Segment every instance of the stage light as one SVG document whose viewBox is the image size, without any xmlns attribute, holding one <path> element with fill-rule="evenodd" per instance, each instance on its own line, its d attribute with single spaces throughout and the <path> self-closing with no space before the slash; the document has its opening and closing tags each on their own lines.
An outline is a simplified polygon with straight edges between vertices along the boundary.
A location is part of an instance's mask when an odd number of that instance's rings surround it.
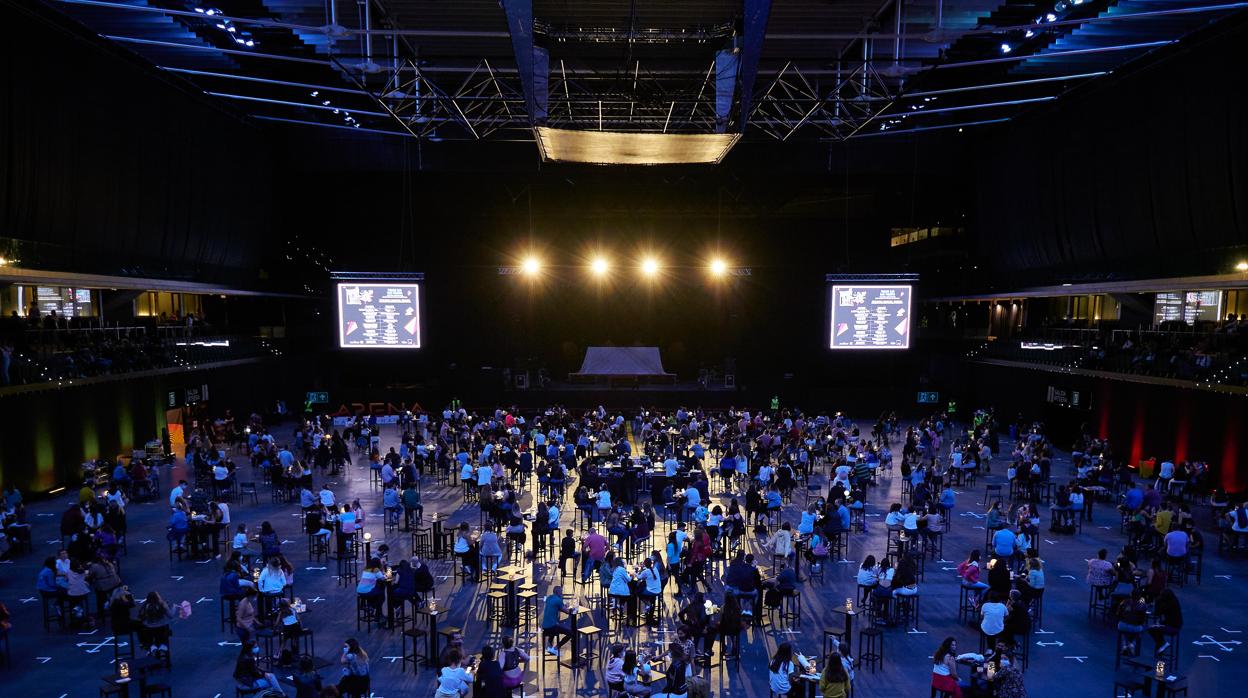
<svg viewBox="0 0 1248 698">
<path fill-rule="evenodd" d="M 722 259 L 716 258 L 711 261 L 710 269 L 713 274 L 717 276 L 724 276 L 727 272 L 728 268 L 727 263 Z"/>
<path fill-rule="evenodd" d="M 606 274 L 609 269 L 609 263 L 605 257 L 600 256 L 593 259 L 591 263 L 591 269 L 594 274 L 598 276 L 602 276 Z"/>
<path fill-rule="evenodd" d="M 528 256 L 523 260 L 521 268 L 524 273 L 531 276 L 535 275 L 540 271 L 541 265 L 539 260 L 534 256 Z"/>
<path fill-rule="evenodd" d="M 641 268 L 644 275 L 652 277 L 658 274 L 659 266 L 658 260 L 652 257 L 648 257 L 643 260 Z"/>
<path fill-rule="evenodd" d="M 1008 43 L 1002 43 L 1000 46 L 1000 51 L 1004 54 L 1009 54 L 1012 50 L 1012 46 Z"/>
<path fill-rule="evenodd" d="M 1235 269 L 1240 272 L 1248 272 L 1248 261 L 1241 261 L 1236 264 Z M 0 260 L 0 264 L 2 264 L 4 260 Z"/>
</svg>

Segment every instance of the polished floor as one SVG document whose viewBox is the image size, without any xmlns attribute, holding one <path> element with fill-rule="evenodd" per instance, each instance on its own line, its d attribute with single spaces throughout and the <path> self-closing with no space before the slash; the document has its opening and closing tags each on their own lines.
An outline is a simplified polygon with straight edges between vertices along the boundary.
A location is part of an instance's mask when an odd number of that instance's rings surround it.
<svg viewBox="0 0 1248 698">
<path fill-rule="evenodd" d="M 1123 543 L 1114 509 L 1102 503 L 1079 535 L 1043 535 L 1040 543 L 1048 578 L 1042 628 L 1032 633 L 1026 682 L 1030 696 L 1107 696 L 1113 693 L 1115 629 L 1111 622 L 1089 619 L 1085 560 L 1103 546 L 1115 552 Z M 164 534 L 168 508 L 163 495 L 156 503 L 134 504 L 129 508 L 129 554 L 123 560 L 123 578 L 138 598 L 153 588 L 172 601 L 190 601 L 194 615 L 174 623 L 171 672 L 158 673 L 155 680 L 169 683 L 177 696 L 233 697 L 232 669 L 237 649 L 235 636 L 220 631 L 217 600 L 219 564 L 169 561 Z M 59 548 L 58 523 L 65 499 L 30 504 L 35 552 L 0 564 L 0 598 L 12 612 L 11 664 L 0 671 L 4 695 L 60 698 L 98 695 L 102 676 L 113 672 L 111 637 L 107 630 L 44 632 L 34 581 L 40 562 Z M 985 484 L 1003 481 L 1000 462 L 973 490 L 961 491 L 951 530 L 944 539 L 944 561 L 928 561 L 921 587 L 921 616 L 918 623 L 884 630 L 884 663 L 874 671 L 859 667 L 855 682 L 856 696 L 928 696 L 931 654 L 946 635 L 957 637 L 964 651 L 978 646 L 978 630 L 958 622 L 958 585 L 952 568 L 970 549 L 982 547 L 984 532 L 978 517 Z M 372 657 L 372 686 L 375 696 L 433 695 L 433 671 L 402 666 L 401 635 L 393 630 L 356 631 L 354 588 L 336 584 L 334 562 L 308 561 L 305 537 L 299 531 L 298 504 L 272 504 L 267 487 L 260 485 L 259 503 L 235 503 L 232 518 L 256 528 L 265 519 L 274 523 L 297 570 L 295 591 L 310 607 L 303 621 L 315 631 L 317 656 L 335 663 L 343 639 L 356 636 Z M 1248 577 L 1248 560 L 1218 557 L 1208 509 L 1202 505 L 1193 510 L 1210 548 L 1204 559 L 1202 580 L 1177 589 L 1185 617 L 1177 674 L 1185 675 L 1191 696 L 1233 695 L 1247 681 L 1248 599 L 1241 588 Z M 823 580 L 803 583 L 801 625 L 783 624 L 747 631 L 742 661 L 713 668 L 708 675 L 715 696 L 767 698 L 765 663 L 777 643 L 789 641 L 808 656 L 821 653 L 823 630 L 843 628 L 843 617 L 831 611 L 855 593 L 854 573 L 865 554 L 884 555 L 887 536 L 879 514 L 900 497 L 901 478 L 885 476 L 869 496 L 868 532 L 851 535 L 845 561 L 829 563 Z M 486 615 L 486 586 L 458 584 L 448 563 L 437 563 L 438 600 L 450 610 L 443 622 L 464 628 L 470 650 L 498 637 Z M 369 525 L 375 544 L 389 543 L 394 561 L 411 548 L 408 534 L 380 531 L 380 494 L 372 488 L 366 466 L 356 466 L 334 481 L 339 500 L 358 498 L 377 516 Z M 578 670 L 548 665 L 543 672 L 535 661 L 527 684 L 543 696 L 604 695 L 599 667 Z M 425 482 L 425 516 L 439 512 L 455 524 L 462 520 L 478 525 L 478 508 L 463 502 L 462 489 Z M 536 564 L 526 570 L 542 594 L 558 577 L 557 565 Z M 161 474 L 164 487 L 184 474 L 181 460 Z M 667 627 L 640 629 L 640 642 L 661 639 Z M 1059 457 L 1053 468 L 1058 481 L 1066 479 L 1070 461 Z M 796 524 L 802 495 L 785 510 L 785 519 Z M 398 440 L 393 426 L 384 428 L 383 451 Z M 608 627 L 600 609 L 594 610 L 594 625 Z M 321 672 L 336 682 L 336 665 Z M 572 513 L 564 512 L 563 526 L 572 525 Z M 760 543 L 750 538 L 746 544 L 757 551 Z M 666 603 L 675 610 L 670 588 Z"/>
</svg>

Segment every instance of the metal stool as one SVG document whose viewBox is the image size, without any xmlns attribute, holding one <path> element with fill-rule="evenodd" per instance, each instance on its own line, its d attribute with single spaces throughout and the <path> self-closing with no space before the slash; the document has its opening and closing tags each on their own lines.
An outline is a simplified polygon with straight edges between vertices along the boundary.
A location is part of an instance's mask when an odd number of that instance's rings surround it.
<svg viewBox="0 0 1248 698">
<path fill-rule="evenodd" d="M 506 621 L 506 616 L 507 594 L 505 591 L 489 591 L 487 594 L 487 614 L 486 621 L 495 623 L 498 626 L 502 626 Z"/>
<path fill-rule="evenodd" d="M 402 647 L 401 654 L 402 656 L 401 671 L 405 671 L 406 665 L 410 662 L 413 666 L 413 674 L 418 673 L 419 665 L 421 656 L 418 649 L 420 642 L 424 641 L 427 642 L 426 631 L 422 629 L 413 628 L 402 632 Z M 407 648 L 409 641 L 411 642 L 411 649 L 410 654 Z"/>
<path fill-rule="evenodd" d="M 791 623 L 793 627 L 800 627 L 801 619 L 801 610 L 802 606 L 800 589 L 795 589 L 782 595 L 780 613 L 780 618 L 782 622 L 787 621 Z"/>
<path fill-rule="evenodd" d="M 911 628 L 917 629 L 918 619 L 919 621 L 920 598 L 918 594 L 908 595 L 904 595 L 894 594 L 894 612 L 896 622 L 901 623 L 912 622 Z"/>
<path fill-rule="evenodd" d="M 374 623 L 380 626 L 382 621 L 381 614 L 378 607 L 371 598 L 365 595 L 357 593 L 357 632 L 360 628 L 361 623 L 365 624 L 366 632 L 371 632 L 371 628 Z"/>
<path fill-rule="evenodd" d="M 230 632 L 234 626 L 237 606 L 242 597 L 235 595 L 227 595 L 221 597 L 219 601 L 221 632 Z"/>
<path fill-rule="evenodd" d="M 884 636 L 881 630 L 873 627 L 862 630 L 859 635 L 859 665 L 868 667 L 874 674 L 877 665 L 882 668 L 884 657 Z"/>
</svg>

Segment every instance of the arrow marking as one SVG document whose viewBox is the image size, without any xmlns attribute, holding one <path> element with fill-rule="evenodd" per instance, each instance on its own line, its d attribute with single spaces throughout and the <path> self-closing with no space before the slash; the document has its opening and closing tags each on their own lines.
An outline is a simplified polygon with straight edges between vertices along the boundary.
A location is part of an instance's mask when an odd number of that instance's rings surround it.
<svg viewBox="0 0 1248 698">
<path fill-rule="evenodd" d="M 1084 664 L 1084 660 L 1088 658 L 1087 656 L 1066 656 L 1063 658 L 1077 660 L 1080 664 Z"/>
<path fill-rule="evenodd" d="M 1068 579 L 1077 581 L 1076 577 L 1072 575 L 1061 575 L 1060 578 Z"/>
<path fill-rule="evenodd" d="M 219 647 L 234 646 L 241 646 L 242 642 L 220 641 L 217 643 Z"/>
<path fill-rule="evenodd" d="M 194 603 L 198 604 L 204 602 L 209 602 L 213 600 L 212 598 L 205 597 L 201 597 Z"/>
<path fill-rule="evenodd" d="M 1217 657 L 1212 655 L 1198 655 L 1198 658 L 1208 658 L 1220 663 L 1221 660 Z"/>
<path fill-rule="evenodd" d="M 29 598 L 24 598 L 20 599 L 20 602 L 24 604 L 33 602 L 37 601 L 37 597 L 27 597 Z"/>
<path fill-rule="evenodd" d="M 1057 641 L 1047 642 L 1039 641 L 1034 644 L 1041 647 L 1056 646 L 1060 647 L 1065 645 L 1063 642 Z"/>
<path fill-rule="evenodd" d="M 177 581 L 182 581 L 184 578 L 184 576 L 171 576 L 170 578 Z"/>
<path fill-rule="evenodd" d="M 35 659 L 39 661 L 41 662 L 39 663 L 45 664 L 52 659 L 50 658 L 52 657 L 44 657 L 40 656 L 42 657 L 36 657 Z"/>
<path fill-rule="evenodd" d="M 1226 633 L 1231 634 L 1238 634 L 1242 632 L 1243 631 L 1237 630 L 1230 630 L 1223 627 L 1220 627 L 1221 630 Z M 23 602 L 25 602 L 25 599 L 23 599 Z"/>
</svg>

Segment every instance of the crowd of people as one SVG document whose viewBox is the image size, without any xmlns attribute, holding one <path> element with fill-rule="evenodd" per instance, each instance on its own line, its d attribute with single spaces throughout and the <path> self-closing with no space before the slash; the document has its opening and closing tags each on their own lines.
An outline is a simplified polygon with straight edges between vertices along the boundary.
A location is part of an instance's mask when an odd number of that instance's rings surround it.
<svg viewBox="0 0 1248 698">
<path fill-rule="evenodd" d="M 1051 493 L 1053 447 L 1040 424 L 1014 425 L 1004 450 L 995 414 L 983 409 L 956 426 L 951 415 L 936 414 L 903 428 L 893 414 L 881 415 L 867 435 L 848 416 L 779 411 L 640 410 L 632 419 L 601 408 L 578 415 L 557 407 L 533 415 L 502 409 L 482 414 L 458 408 L 399 416 L 396 446 L 382 448 L 377 418 L 360 417 L 337 423 L 325 416 L 273 428 L 254 415 L 239 431 L 232 418 L 202 422 L 187 441 L 186 478 L 169 484 L 166 534 L 171 554 L 222 560 L 219 594 L 233 605 L 232 627 L 241 645 L 233 674 L 240 687 L 301 696 L 368 695 L 369 655 L 353 637 L 343 643 L 338 681 L 329 682 L 302 649 L 307 607 L 293 591 L 296 573 L 277 525 L 266 519 L 254 530 L 230 517 L 241 452 L 281 501 L 298 508 L 311 555 L 363 562 L 350 574 L 361 610 L 388 627 L 409 608 L 430 610 L 438 585 L 435 567 L 446 564 L 436 548 L 405 551 L 369 543 L 369 531 L 425 525 L 424 499 L 433 487 L 462 498 L 480 518 L 447 525 L 446 556 L 455 561 L 457 583 L 472 586 L 497 579 L 513 561 L 547 560 L 558 572 L 538 610 L 539 652 L 506 633 L 472 653 L 456 635 L 436 657 L 437 696 L 503 695 L 542 654 L 574 663 L 580 599 L 597 597 L 606 625 L 617 628 L 604 662 L 606 685 L 621 695 L 696 696 L 709 691 L 705 670 L 715 661 L 740 661 L 746 632 L 785 610 L 807 582 L 821 577 L 830 561 L 842 559 L 850 538 L 879 525 L 886 530 L 885 548 L 865 556 L 857 571 L 858 601 L 870 626 L 885 629 L 916 622 L 924 559 L 943 557 L 943 535 L 963 507 L 955 488 L 1004 465 L 1009 489 L 982 509 L 986 545 L 968 551 L 955 572 L 968 599 L 962 612 L 977 626 L 983 643 L 979 652 L 960 652 L 952 636 L 934 651 L 930 685 L 950 695 L 1024 696 L 1025 641 L 1041 616 L 1047 570 L 1038 545 L 1045 511 L 1052 531 L 1082 516 L 1102 483 L 1124 482 L 1106 442 L 1087 438 L 1073 455 L 1074 478 Z M 156 474 L 140 460 L 116 464 L 105 488 L 86 486 L 60 519 L 64 549 L 39 572 L 35 589 L 69 627 L 135 629 L 146 652 L 167 659 L 172 629 L 185 610 L 153 591 L 139 604 L 130 595 L 119 565 L 131 497 L 163 497 Z M 1147 631 L 1163 654 L 1182 625 L 1180 602 L 1166 581 L 1204 547 L 1177 479 L 1200 480 L 1201 464 L 1164 462 L 1155 480 L 1125 489 L 1120 501 L 1126 544 L 1113 562 L 1104 549 L 1088 563 L 1087 580 L 1128 634 L 1123 653 L 1139 656 L 1138 636 Z M 812 657 L 790 642 L 775 645 L 767 677 L 772 694 L 797 696 L 796 689 L 815 685 L 826 698 L 849 695 L 859 666 L 848 637 Z M 377 501 L 336 493 L 329 478 L 356 467 L 370 471 Z M 654 649 L 626 641 L 627 634 L 671 624 L 674 637 Z M 1248 540 L 1248 511 L 1227 501 L 1219 520 Z M 17 492 L 6 493 L 6 522 L 21 527 L 23 503 Z M 267 632 L 277 637 L 277 656 L 260 656 L 259 639 Z M 881 500 L 879 483 L 901 480 L 901 491 Z M 1141 606 L 1160 622 L 1141 623 Z"/>
</svg>

